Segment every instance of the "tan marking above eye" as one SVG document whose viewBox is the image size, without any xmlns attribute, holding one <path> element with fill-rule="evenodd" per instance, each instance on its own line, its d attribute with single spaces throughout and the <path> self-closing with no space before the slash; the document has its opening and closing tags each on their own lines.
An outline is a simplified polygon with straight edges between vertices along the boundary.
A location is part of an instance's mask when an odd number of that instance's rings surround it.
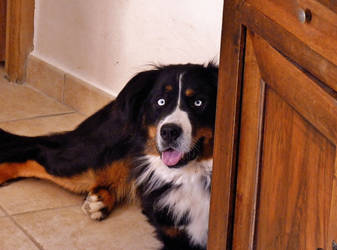
<svg viewBox="0 0 337 250">
<path fill-rule="evenodd" d="M 191 96 L 195 94 L 195 91 L 191 89 L 187 89 L 185 92 L 185 95 L 190 97 Z"/>
<path fill-rule="evenodd" d="M 166 85 L 165 88 L 166 91 L 172 91 L 173 89 L 172 85 Z"/>
</svg>

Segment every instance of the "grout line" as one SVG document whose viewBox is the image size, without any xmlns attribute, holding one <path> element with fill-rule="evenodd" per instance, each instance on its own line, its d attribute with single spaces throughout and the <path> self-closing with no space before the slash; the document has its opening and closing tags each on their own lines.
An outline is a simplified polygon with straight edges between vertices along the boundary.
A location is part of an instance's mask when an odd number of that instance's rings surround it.
<svg viewBox="0 0 337 250">
<path fill-rule="evenodd" d="M 45 118 L 59 116 L 71 114 L 75 114 L 80 112 L 74 111 L 67 111 L 69 112 L 58 113 L 52 114 L 40 115 L 29 117 L 16 119 L 8 120 L 0 120 L 0 123 L 14 122 L 18 121 L 31 120 L 42 118 Z"/>
<path fill-rule="evenodd" d="M 71 106 L 64 103 L 64 92 L 65 86 L 64 84 L 63 91 L 62 102 L 61 102 L 55 98 L 52 97 L 46 94 L 42 91 L 36 88 L 29 84 L 29 83 L 26 82 L 21 85 L 22 86 L 24 86 L 34 91 L 43 96 L 60 104 L 70 109 L 72 111 L 61 113 L 59 114 L 63 115 L 61 114 L 74 113 L 78 113 L 87 117 L 89 116 L 85 114 L 75 109 Z M 4 122 L 22 120 L 26 120 L 26 117 L 25 119 L 10 120 L 2 121 L 0 119 L 0 122 Z M 35 117 L 38 118 L 40 118 L 40 116 Z M 65 80 L 65 75 L 64 77 L 64 82 Z M 32 118 L 27 118 L 27 119 L 31 119 Z M 8 83 L 12 84 L 11 82 Z M 14 82 L 13 84 L 15 84 Z M 34 116 L 33 118 L 35 118 Z"/>
<path fill-rule="evenodd" d="M 80 111 L 69 105 L 65 103 L 64 102 L 65 88 L 66 74 L 64 74 L 64 83 L 62 97 L 62 102 L 54 98 L 49 96 L 42 91 L 32 86 L 27 83 L 24 85 L 26 86 L 37 92 L 42 95 L 49 98 L 66 107 L 72 110 L 72 112 L 77 113 L 86 117 L 88 117 L 88 115 L 83 113 Z"/>
<path fill-rule="evenodd" d="M 7 217 L 8 218 L 13 222 L 15 226 L 23 232 L 31 241 L 39 250 L 44 250 L 44 249 L 40 243 L 36 240 L 35 240 L 33 236 L 29 234 L 27 230 L 25 229 L 9 214 L 7 212 L 5 209 L 2 209 L 5 214 Z"/>
<path fill-rule="evenodd" d="M 8 217 L 6 212 L 4 208 L 0 205 L 0 211 L 4 212 L 3 213 L 2 217 L 1 215 L 0 218 L 3 217 Z"/>
<path fill-rule="evenodd" d="M 61 104 L 65 105 L 65 106 L 70 108 L 77 112 L 77 113 L 86 117 L 88 117 L 88 114 L 83 113 L 80 111 L 69 105 L 65 103 L 65 93 L 67 78 L 68 74 L 66 73 L 64 73 L 63 86 L 62 96 L 62 100 Z"/>
<path fill-rule="evenodd" d="M 78 205 L 71 205 L 59 207 L 50 208 L 38 209 L 30 211 L 16 213 L 12 214 L 7 214 L 10 216 L 19 216 L 28 214 L 32 214 L 41 212 L 57 210 L 67 208 L 77 207 L 80 208 L 81 204 L 76 204 Z"/>
<path fill-rule="evenodd" d="M 43 96 L 55 101 L 56 102 L 70 109 L 75 112 L 79 112 L 78 111 L 69 105 L 68 105 L 63 102 L 61 102 L 55 98 L 52 97 L 46 94 L 42 91 L 34 87 L 28 83 L 25 83 L 24 86 L 26 86 L 26 87 L 31 89 L 42 95 L 43 95 Z M 63 100 L 64 98 L 64 97 L 63 95 Z M 64 93 L 62 94 L 64 95 Z"/>
</svg>

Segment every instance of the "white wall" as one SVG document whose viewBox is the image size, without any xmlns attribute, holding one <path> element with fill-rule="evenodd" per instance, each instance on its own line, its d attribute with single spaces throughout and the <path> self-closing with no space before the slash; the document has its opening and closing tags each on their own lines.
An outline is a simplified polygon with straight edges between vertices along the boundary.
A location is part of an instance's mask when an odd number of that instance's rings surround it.
<svg viewBox="0 0 337 250">
<path fill-rule="evenodd" d="M 222 11 L 223 0 L 36 0 L 34 47 L 34 55 L 112 94 L 116 95 L 128 80 L 137 72 L 149 67 L 148 64 L 184 63 L 188 62 L 197 63 L 204 63 L 217 58 L 219 54 Z"/>
</svg>

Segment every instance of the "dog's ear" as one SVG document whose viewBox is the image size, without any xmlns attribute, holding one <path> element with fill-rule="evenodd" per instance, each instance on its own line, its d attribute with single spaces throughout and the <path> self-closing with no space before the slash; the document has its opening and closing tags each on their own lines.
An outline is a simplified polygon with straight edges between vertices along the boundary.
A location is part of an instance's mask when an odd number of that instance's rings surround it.
<svg viewBox="0 0 337 250">
<path fill-rule="evenodd" d="M 116 102 L 122 112 L 127 115 L 130 121 L 136 122 L 140 115 L 140 111 L 145 101 L 152 89 L 155 83 L 161 69 L 155 69 L 153 70 L 146 71 L 139 73 L 130 80 L 122 90 L 117 97 Z"/>
<path fill-rule="evenodd" d="M 209 79 L 213 86 L 215 86 L 217 89 L 218 81 L 218 67 L 214 62 L 210 62 L 206 67 L 206 68 L 208 72 L 210 77 Z"/>
</svg>

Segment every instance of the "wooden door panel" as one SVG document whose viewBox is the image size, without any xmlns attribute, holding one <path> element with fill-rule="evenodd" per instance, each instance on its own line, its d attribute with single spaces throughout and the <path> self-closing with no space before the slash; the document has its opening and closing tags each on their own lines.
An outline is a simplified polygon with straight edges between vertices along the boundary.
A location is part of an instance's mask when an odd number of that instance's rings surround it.
<svg viewBox="0 0 337 250">
<path fill-rule="evenodd" d="M 323 89 L 319 85 L 310 75 L 307 75 L 270 46 L 267 42 L 257 35 L 252 35 L 253 45 L 256 57 L 263 80 L 281 96 L 285 100 L 301 114 L 323 134 L 328 138 L 335 143 L 337 143 L 337 105 L 336 96 L 334 97 Z"/>
<path fill-rule="evenodd" d="M 303 67 L 313 75 L 321 80 L 328 86 L 337 91 L 337 66 L 330 61 L 329 58 L 325 58 L 316 52 L 309 46 L 300 41 L 295 35 L 284 29 L 251 5 L 246 2 L 242 6 L 241 11 L 241 19 L 244 25 L 250 29 L 258 32 L 260 36 L 264 37 L 271 45 L 287 56 L 292 58 L 296 62 Z"/>
<path fill-rule="evenodd" d="M 5 55 L 6 43 L 5 45 L 6 39 L 6 1 L 8 0 L 0 0 L 0 61 L 4 61 L 5 59 Z"/>
<path fill-rule="evenodd" d="M 271 89 L 267 88 L 266 93 L 265 116 L 261 170 L 260 187 L 257 218 L 256 241 L 256 249 L 312 249 L 323 248 L 327 250 L 330 203 L 331 205 L 332 184 L 334 171 L 335 147 L 328 139 L 321 134 Z"/>
<path fill-rule="evenodd" d="M 264 103 L 264 98 L 265 83 L 261 80 L 261 76 L 254 51 L 251 37 L 248 33 L 246 40 L 246 47 L 244 71 L 244 86 L 242 96 L 242 104 L 243 108 L 241 114 L 241 120 L 239 154 L 236 199 L 236 206 L 234 220 L 233 249 L 247 250 L 252 248 L 254 237 L 256 198 L 257 192 L 257 180 L 259 172 L 261 135 L 262 129 L 262 118 Z"/>
<path fill-rule="evenodd" d="M 308 45 L 314 50 L 324 57 L 329 59 L 335 64 L 337 64 L 337 46 L 336 42 L 337 36 L 337 14 L 333 11 L 323 5 L 316 0 L 247 0 L 246 2 L 252 5 L 271 19 L 293 34 Z M 299 14 L 305 10 L 309 10 L 311 14 L 311 19 L 306 27 L 299 19 Z"/>
<path fill-rule="evenodd" d="M 239 154 L 233 240 L 233 249 L 315 249 L 320 248 L 331 249 L 332 240 L 337 238 L 337 196 L 336 171 L 337 103 L 334 95 L 295 65 L 290 62 L 260 37 L 248 31 L 246 41 L 245 64 L 243 80 Z"/>
</svg>

